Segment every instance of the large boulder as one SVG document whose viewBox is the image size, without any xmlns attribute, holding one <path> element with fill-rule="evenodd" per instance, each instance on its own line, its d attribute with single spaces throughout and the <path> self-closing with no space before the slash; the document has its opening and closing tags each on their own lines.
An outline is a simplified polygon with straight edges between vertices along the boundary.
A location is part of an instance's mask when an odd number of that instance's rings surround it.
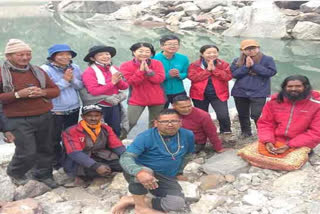
<svg viewBox="0 0 320 214">
<path fill-rule="evenodd" d="M 292 31 L 292 35 L 295 39 L 310 40 L 320 40 L 320 25 L 312 22 L 308 22 L 306 21 L 304 22 L 298 22 L 295 26 Z"/>
<path fill-rule="evenodd" d="M 16 189 L 15 196 L 15 200 L 19 200 L 27 198 L 33 198 L 43 194 L 51 190 L 52 189 L 43 183 L 35 180 L 30 180 L 28 183 L 22 186 L 20 186 Z"/>
<path fill-rule="evenodd" d="M 290 19 L 294 19 L 284 15 L 277 6 L 276 6 L 270 1 L 255 1 L 251 7 L 245 7 L 241 8 L 234 14 L 230 28 L 224 31 L 222 35 L 229 36 L 254 37 L 281 38 L 288 38 L 287 28 L 286 26 Z"/>
<path fill-rule="evenodd" d="M 287 9 L 296 10 L 300 9 L 300 6 L 305 3 L 309 1 L 275 1 L 275 4 L 280 8 Z"/>
<path fill-rule="evenodd" d="M 197 203 L 191 204 L 190 209 L 191 207 L 191 213 L 194 214 L 208 214 L 217 207 L 225 203 L 226 201 L 226 199 L 224 197 L 216 195 L 202 195 L 200 199 Z"/>
<path fill-rule="evenodd" d="M 241 173 L 247 172 L 249 168 L 249 164 L 241 158 L 242 157 L 237 156 L 237 151 L 235 150 L 229 150 L 225 152 L 220 154 L 215 155 L 207 160 L 203 167 L 202 167 L 205 173 L 210 174 L 219 174 L 226 175 L 228 174 L 237 175 Z"/>
<path fill-rule="evenodd" d="M 4 165 L 8 164 L 11 160 L 15 150 L 15 145 L 12 143 L 8 143 L 4 144 L 1 144 L 0 147 L 0 165 Z"/>
<path fill-rule="evenodd" d="M 2 193 L 0 195 L 0 201 L 12 201 L 14 199 L 15 187 L 15 186 L 11 181 L 9 177 L 2 173 L 1 172 L 0 179 L 0 188 L 2 191 Z"/>
<path fill-rule="evenodd" d="M 320 1 L 316 0 L 311 0 L 313 1 L 309 1 L 306 3 L 301 5 L 300 8 L 301 11 L 306 13 L 309 12 L 313 12 L 320 13 Z"/>
<path fill-rule="evenodd" d="M 42 214 L 43 212 L 42 208 L 40 205 L 36 200 L 28 198 L 29 199 L 26 199 L 18 201 L 6 203 L 0 207 L 0 213 L 3 214 Z"/>
<path fill-rule="evenodd" d="M 296 19 L 299 21 L 307 21 L 312 22 L 318 24 L 320 24 L 320 14 L 316 13 L 300 13 L 298 17 Z"/>
<path fill-rule="evenodd" d="M 220 5 L 226 5 L 227 3 L 226 1 L 222 0 L 214 0 L 216 1 L 208 0 L 194 0 L 194 4 L 201 9 L 201 11 L 205 12 L 209 11 L 214 8 Z"/>
<path fill-rule="evenodd" d="M 200 12 L 200 8 L 195 5 L 195 4 L 191 2 L 187 2 L 182 4 L 181 4 L 176 7 L 177 9 L 178 10 L 183 9 L 181 10 L 185 11 L 186 14 L 190 16 L 194 14 L 199 14 Z"/>
</svg>

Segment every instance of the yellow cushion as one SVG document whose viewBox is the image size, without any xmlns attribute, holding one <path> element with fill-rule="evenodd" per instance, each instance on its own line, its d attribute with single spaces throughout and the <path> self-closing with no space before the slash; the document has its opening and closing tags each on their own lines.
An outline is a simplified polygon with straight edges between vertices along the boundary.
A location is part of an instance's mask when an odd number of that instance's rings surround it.
<svg viewBox="0 0 320 214">
<path fill-rule="evenodd" d="M 254 166 L 267 169 L 280 170 L 290 171 L 295 170 L 300 168 L 307 162 L 308 158 L 308 154 L 311 150 L 310 148 L 306 147 L 304 147 L 298 148 L 291 152 L 287 155 L 285 157 L 281 158 L 270 157 L 262 155 L 258 152 L 258 142 L 253 142 L 255 143 L 250 144 L 239 150 L 237 154 Z"/>
</svg>

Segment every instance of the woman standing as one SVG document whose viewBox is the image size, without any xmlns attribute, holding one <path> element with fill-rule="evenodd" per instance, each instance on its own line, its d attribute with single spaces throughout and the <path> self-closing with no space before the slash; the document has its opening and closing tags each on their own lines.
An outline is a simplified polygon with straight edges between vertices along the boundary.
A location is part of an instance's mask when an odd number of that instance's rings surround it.
<svg viewBox="0 0 320 214">
<path fill-rule="evenodd" d="M 48 62 L 44 65 L 40 66 L 48 75 L 55 84 L 59 87 L 60 91 L 60 95 L 52 100 L 53 106 L 52 113 L 54 118 L 55 126 L 53 136 L 53 140 L 55 145 L 56 157 L 57 158 L 54 163 L 56 168 L 60 168 L 59 167 L 58 161 L 61 156 L 62 148 L 60 144 L 61 140 L 61 132 L 67 128 L 73 125 L 77 124 L 79 116 L 80 100 L 79 102 L 78 90 L 83 89 L 83 84 L 81 80 L 81 72 L 79 66 L 73 63 L 72 64 L 72 59 L 78 54 L 72 50 L 69 45 L 63 44 L 55 44 L 48 49 L 48 56 L 47 58 Z"/>
<path fill-rule="evenodd" d="M 166 101 L 165 93 L 161 85 L 165 78 L 164 68 L 161 62 L 150 58 L 155 54 L 154 48 L 151 44 L 147 43 L 134 43 L 130 48 L 134 57 L 133 60 L 128 61 L 123 63 L 120 68 L 123 72 L 125 78 L 128 82 L 130 86 L 130 91 L 128 99 L 128 111 L 129 125 L 131 130 L 135 126 L 145 107 L 148 107 L 149 113 L 149 127 L 152 127 L 152 123 L 155 118 L 163 108 Z"/>
<path fill-rule="evenodd" d="M 128 84 L 122 78 L 122 74 L 119 69 L 112 65 L 111 58 L 116 55 L 116 50 L 114 47 L 106 46 L 100 45 L 102 46 L 94 46 L 89 49 L 89 53 L 85 56 L 84 61 L 89 63 L 89 67 L 86 69 L 82 75 L 82 79 L 85 86 L 87 90 L 90 94 L 95 96 L 104 95 L 110 95 L 119 94 L 119 90 L 124 90 L 128 88 Z M 119 137 L 121 133 L 121 108 L 120 104 L 121 100 L 119 102 L 112 105 L 111 103 L 104 101 L 99 102 L 98 106 L 102 107 L 103 116 L 104 120 L 108 125 L 112 127 L 117 136 Z"/>
<path fill-rule="evenodd" d="M 249 39 L 247 40 L 243 40 L 240 45 L 241 54 L 239 58 L 234 59 L 231 68 L 232 74 L 236 81 L 232 90 L 231 94 L 234 98 L 239 117 L 242 135 L 244 137 L 248 137 L 252 135 L 250 117 L 257 123 L 262 111 L 264 105 L 266 101 L 266 97 L 270 95 L 271 89 L 270 78 L 277 73 L 275 63 L 272 57 L 267 56 L 260 52 L 260 45 L 254 40 Z"/>
<path fill-rule="evenodd" d="M 220 134 L 227 134 L 231 133 L 231 124 L 228 109 L 228 105 L 227 101 L 229 97 L 228 82 L 232 77 L 230 69 L 228 63 L 218 58 L 219 54 L 219 50 L 217 46 L 213 45 L 205 45 L 200 48 L 200 59 L 192 63 L 189 67 L 188 73 L 188 77 L 191 81 L 190 96 L 193 100 L 194 106 L 208 112 L 209 105 L 210 103 L 215 112 L 220 126 Z"/>
</svg>

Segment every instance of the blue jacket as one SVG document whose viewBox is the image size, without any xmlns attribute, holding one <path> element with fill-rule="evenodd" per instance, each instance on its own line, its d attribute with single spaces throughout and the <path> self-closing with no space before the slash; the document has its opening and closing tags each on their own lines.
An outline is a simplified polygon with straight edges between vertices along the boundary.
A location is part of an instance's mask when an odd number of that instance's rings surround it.
<svg viewBox="0 0 320 214">
<path fill-rule="evenodd" d="M 175 53 L 171 59 L 166 58 L 166 56 L 161 52 L 154 56 L 154 59 L 161 61 L 164 67 L 165 71 L 165 80 L 163 83 L 164 88 L 166 94 L 175 94 L 180 93 L 185 91 L 183 83 L 183 78 L 184 80 L 187 76 L 188 68 L 189 66 L 189 62 L 188 58 L 184 55 L 177 53 Z M 180 78 L 173 78 L 169 75 L 169 71 L 174 68 L 179 70 Z"/>
<path fill-rule="evenodd" d="M 273 58 L 269 56 L 263 55 L 261 60 L 259 64 L 255 64 L 250 68 L 248 68 L 244 65 L 238 68 L 236 65 L 238 58 L 234 59 L 231 66 L 232 75 L 236 80 L 231 92 L 231 95 L 236 97 L 255 98 L 260 98 L 269 96 L 271 92 L 271 87 L 270 78 L 277 73 L 276 67 Z"/>
<path fill-rule="evenodd" d="M 45 70 L 48 75 L 55 84 L 59 87 L 60 91 L 60 95 L 52 100 L 53 105 L 53 109 L 50 111 L 56 112 L 60 112 L 72 110 L 80 107 L 80 103 L 78 94 L 77 90 L 79 90 L 83 88 L 83 84 L 81 78 L 80 69 L 78 65 L 74 64 L 72 64 L 73 69 L 73 79 L 70 83 L 64 79 L 63 78 L 63 74 L 64 76 L 63 70 L 53 66 L 52 64 L 46 64 L 41 66 L 42 69 Z"/>
</svg>

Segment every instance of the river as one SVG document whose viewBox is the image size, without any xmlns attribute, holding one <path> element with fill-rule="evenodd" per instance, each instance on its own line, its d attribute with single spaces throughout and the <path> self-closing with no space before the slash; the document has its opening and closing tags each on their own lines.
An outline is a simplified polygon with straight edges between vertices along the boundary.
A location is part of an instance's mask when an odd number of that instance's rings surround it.
<svg viewBox="0 0 320 214">
<path fill-rule="evenodd" d="M 82 69 L 86 69 L 86 64 L 82 60 L 91 46 L 103 43 L 117 48 L 117 55 L 113 58 L 114 65 L 119 65 L 123 62 L 132 58 L 129 48 L 131 44 L 140 41 L 144 41 L 152 43 L 159 52 L 159 36 L 170 33 L 168 30 L 161 28 L 152 29 L 133 25 L 122 22 L 98 22 L 89 24 L 80 20 L 79 17 L 84 15 L 71 14 L 67 14 L 63 16 L 57 16 L 47 11 L 43 8 L 44 3 L 31 3 L 6 1 L 0 3 L 0 61 L 2 64 L 4 57 L 3 51 L 7 42 L 10 38 L 16 38 L 21 39 L 30 44 L 33 50 L 33 56 L 32 63 L 39 65 L 44 63 L 47 56 L 47 48 L 53 44 L 60 43 L 65 43 L 70 45 L 79 55 L 73 61 L 80 65 Z M 320 42 L 289 40 L 280 40 L 257 38 L 261 46 L 262 52 L 266 54 L 274 57 L 278 70 L 278 74 L 272 78 L 272 92 L 278 91 L 281 83 L 286 76 L 294 74 L 302 74 L 309 77 L 314 88 L 320 91 Z M 239 43 L 243 38 L 220 37 L 206 32 L 189 31 L 178 35 L 181 39 L 181 48 L 179 52 L 187 55 L 192 62 L 199 57 L 199 49 L 202 45 L 209 44 L 216 44 L 220 49 L 220 58 L 230 62 L 239 55 Z M 133 137 L 137 133 L 146 128 L 147 124 L 147 116 L 145 111 L 143 117 L 129 137 Z M 185 83 L 188 92 L 190 83 L 187 79 Z M 234 107 L 232 99 L 230 100 L 230 107 Z"/>
</svg>

